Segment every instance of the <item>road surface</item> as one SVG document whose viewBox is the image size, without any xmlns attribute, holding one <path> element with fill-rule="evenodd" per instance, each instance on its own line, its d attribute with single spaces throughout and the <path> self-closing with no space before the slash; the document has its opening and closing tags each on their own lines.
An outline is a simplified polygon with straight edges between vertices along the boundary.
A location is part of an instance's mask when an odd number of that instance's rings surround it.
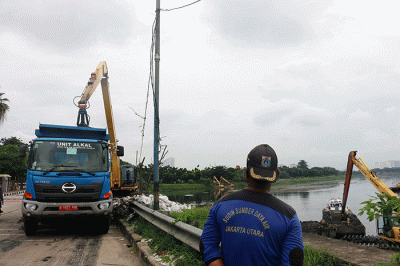
<svg viewBox="0 0 400 266">
<path fill-rule="evenodd" d="M 20 209 L 22 195 L 15 195 L 13 196 L 4 196 L 5 202 L 2 208 L 4 212 L 0 216 L 0 266 L 18 266 L 22 265 L 27 266 L 39 266 L 43 265 L 50 266 L 60 266 L 65 265 L 76 266 L 80 265 L 91 266 L 112 265 L 116 266 L 129 265 L 137 266 L 142 265 L 140 260 L 132 251 L 124 237 L 116 226 L 112 225 L 108 234 L 98 236 L 95 232 L 91 232 L 91 225 L 83 220 L 77 221 L 66 221 L 64 224 L 61 220 L 55 224 L 41 226 L 37 235 L 29 237 L 25 236 L 23 229 L 22 215 Z"/>
</svg>

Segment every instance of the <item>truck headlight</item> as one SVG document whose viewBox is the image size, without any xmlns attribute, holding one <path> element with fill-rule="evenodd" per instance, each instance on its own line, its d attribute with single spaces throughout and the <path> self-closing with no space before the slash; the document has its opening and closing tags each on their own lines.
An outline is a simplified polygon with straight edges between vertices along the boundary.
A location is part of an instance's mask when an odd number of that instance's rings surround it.
<svg viewBox="0 0 400 266">
<path fill-rule="evenodd" d="M 25 205 L 25 209 L 29 211 L 33 211 L 37 209 L 38 206 L 36 204 L 30 203 L 26 203 Z"/>
<path fill-rule="evenodd" d="M 109 202 L 105 202 L 107 203 L 102 203 L 98 205 L 98 207 L 100 210 L 104 210 L 109 208 L 110 204 Z"/>
</svg>

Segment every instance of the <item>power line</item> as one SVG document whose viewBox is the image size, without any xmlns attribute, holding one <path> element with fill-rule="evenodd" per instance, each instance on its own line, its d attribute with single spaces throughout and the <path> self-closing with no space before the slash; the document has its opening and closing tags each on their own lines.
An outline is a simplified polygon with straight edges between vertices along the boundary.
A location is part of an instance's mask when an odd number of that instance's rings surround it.
<svg viewBox="0 0 400 266">
<path fill-rule="evenodd" d="M 191 3 L 180 7 L 169 9 L 159 9 L 162 11 L 170 11 L 183 8 L 194 4 L 201 1 L 202 0 L 198 0 L 196 1 Z"/>
<path fill-rule="evenodd" d="M 143 119 L 142 132 L 141 146 L 140 148 L 139 161 L 141 161 L 143 146 L 145 131 L 145 127 L 146 123 L 147 115 L 148 104 L 150 87 L 154 88 L 154 84 L 153 69 L 154 68 L 153 61 L 154 50 L 155 40 L 154 42 L 155 36 L 155 27 L 156 19 L 155 19 L 152 26 L 152 41 L 150 49 L 150 66 L 148 84 L 148 88 L 147 92 L 145 108 L 145 112 L 143 117 L 138 114 L 131 108 L 135 113 L 137 115 Z"/>
</svg>

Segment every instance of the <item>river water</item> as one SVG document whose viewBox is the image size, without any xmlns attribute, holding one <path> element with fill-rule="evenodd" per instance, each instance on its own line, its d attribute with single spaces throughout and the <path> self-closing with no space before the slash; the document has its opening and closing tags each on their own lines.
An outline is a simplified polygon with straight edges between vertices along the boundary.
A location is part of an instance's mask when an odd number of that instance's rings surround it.
<svg viewBox="0 0 400 266">
<path fill-rule="evenodd" d="M 272 193 L 277 197 L 293 207 L 296 211 L 301 221 L 320 221 L 322 218 L 322 209 L 326 207 L 328 201 L 333 198 L 342 198 L 344 185 L 342 180 L 337 183 L 337 184 L 331 187 L 298 192 Z M 353 177 L 350 187 L 347 205 L 359 218 L 361 222 L 366 226 L 366 235 L 376 235 L 376 221 L 369 222 L 366 214 L 359 216 L 358 214 L 361 208 L 365 206 L 360 204 L 365 201 L 370 200 L 372 196 L 376 196 L 377 191 L 373 185 L 364 177 Z M 207 192 L 203 191 L 198 193 L 190 194 L 193 196 L 181 197 L 176 197 L 167 194 L 170 200 L 182 203 L 198 203 L 213 202 L 213 192 Z M 400 182 L 400 177 L 378 176 L 387 186 L 391 187 Z"/>
</svg>

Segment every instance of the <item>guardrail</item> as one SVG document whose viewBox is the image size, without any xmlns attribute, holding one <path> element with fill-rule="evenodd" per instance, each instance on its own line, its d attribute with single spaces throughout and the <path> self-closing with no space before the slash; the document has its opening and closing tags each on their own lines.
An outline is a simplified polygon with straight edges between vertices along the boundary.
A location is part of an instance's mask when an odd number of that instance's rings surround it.
<svg viewBox="0 0 400 266">
<path fill-rule="evenodd" d="M 169 233 L 177 239 L 193 248 L 198 251 L 200 251 L 199 247 L 202 230 L 193 226 L 187 224 L 179 221 L 177 222 L 172 218 L 157 211 L 151 209 L 137 202 L 132 202 L 130 205 L 131 208 L 143 218 L 157 227 L 168 233 Z"/>
<path fill-rule="evenodd" d="M 25 190 L 22 190 L 18 191 L 13 191 L 5 192 L 4 191 L 3 196 L 7 196 L 14 195 L 22 194 L 26 191 Z"/>
</svg>

